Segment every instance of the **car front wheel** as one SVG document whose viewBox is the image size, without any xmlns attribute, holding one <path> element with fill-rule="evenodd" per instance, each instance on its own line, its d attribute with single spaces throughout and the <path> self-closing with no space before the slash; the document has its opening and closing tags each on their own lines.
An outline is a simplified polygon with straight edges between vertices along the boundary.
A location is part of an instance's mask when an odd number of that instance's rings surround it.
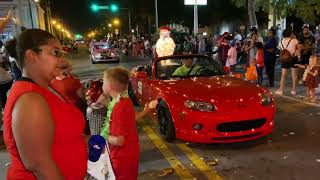
<svg viewBox="0 0 320 180">
<path fill-rule="evenodd" d="M 158 105 L 157 111 L 158 115 L 159 129 L 161 135 L 166 141 L 171 142 L 175 139 L 175 129 L 174 124 L 172 120 L 171 114 L 167 105 L 164 101 L 160 101 Z"/>
</svg>

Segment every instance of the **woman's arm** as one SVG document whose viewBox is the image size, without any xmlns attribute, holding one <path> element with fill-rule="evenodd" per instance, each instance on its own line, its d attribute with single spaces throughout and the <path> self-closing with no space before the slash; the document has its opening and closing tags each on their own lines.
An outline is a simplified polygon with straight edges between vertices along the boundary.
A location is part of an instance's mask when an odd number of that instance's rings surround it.
<svg viewBox="0 0 320 180">
<path fill-rule="evenodd" d="M 6 25 L 8 24 L 11 19 L 12 13 L 12 12 L 11 8 L 8 12 L 7 17 L 0 22 L 0 32 L 2 32 L 4 30 Z"/>
<path fill-rule="evenodd" d="M 305 66 L 300 64 L 294 64 L 294 66 L 304 69 L 305 69 Z"/>
<path fill-rule="evenodd" d="M 20 97 L 17 101 L 14 107 L 12 114 L 12 129 L 14 138 L 16 142 L 17 148 L 22 161 L 27 170 L 31 171 L 37 178 L 41 180 L 48 179 L 54 179 L 59 180 L 64 178 L 52 158 L 52 146 L 54 135 L 54 123 L 51 117 L 51 113 L 47 103 L 44 98 L 40 95 L 35 93 L 27 93 Z"/>
</svg>

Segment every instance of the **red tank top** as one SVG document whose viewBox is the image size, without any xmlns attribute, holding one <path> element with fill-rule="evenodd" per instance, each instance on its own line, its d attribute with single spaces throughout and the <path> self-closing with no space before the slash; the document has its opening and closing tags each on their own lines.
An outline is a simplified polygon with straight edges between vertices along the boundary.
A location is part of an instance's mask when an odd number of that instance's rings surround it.
<svg viewBox="0 0 320 180">
<path fill-rule="evenodd" d="M 32 92 L 42 95 L 46 100 L 51 111 L 53 121 L 55 126 L 53 143 L 52 148 L 52 157 L 60 171 L 66 180 L 83 180 L 86 174 L 87 162 L 87 155 L 85 142 L 82 135 L 85 122 L 84 118 L 80 111 L 73 105 L 65 102 L 51 92 L 39 86 L 32 82 L 24 81 L 17 81 L 12 88 L 5 108 L 4 117 L 4 138 L 11 161 L 11 164 L 8 170 L 7 177 L 8 180 L 15 180 L 19 179 L 28 180 L 35 180 L 36 178 L 32 173 L 26 170 L 20 158 L 12 131 L 12 111 L 17 100 L 20 97 L 24 94 Z M 36 154 L 36 148 L 40 148 L 35 146 L 35 152 Z"/>
</svg>

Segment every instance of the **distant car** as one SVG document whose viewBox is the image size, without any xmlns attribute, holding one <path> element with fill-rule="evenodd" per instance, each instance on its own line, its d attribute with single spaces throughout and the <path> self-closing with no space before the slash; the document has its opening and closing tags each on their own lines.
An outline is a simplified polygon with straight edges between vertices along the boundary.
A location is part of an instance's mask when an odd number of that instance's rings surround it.
<svg viewBox="0 0 320 180">
<path fill-rule="evenodd" d="M 73 51 L 73 47 L 72 49 L 71 45 L 63 45 L 62 48 L 62 50 L 68 53 L 72 53 Z"/>
<path fill-rule="evenodd" d="M 176 138 L 191 142 L 206 143 L 225 143 L 247 141 L 259 138 L 267 135 L 271 133 L 274 127 L 275 111 L 275 103 L 271 94 L 267 89 L 237 77 L 226 75 L 222 67 L 218 63 L 208 56 L 196 55 L 175 55 L 171 56 L 163 57 L 153 59 L 151 65 L 135 67 L 131 72 L 131 83 L 129 86 L 129 95 L 134 103 L 144 104 L 154 99 L 158 99 L 157 113 L 159 132 L 165 140 L 170 141 Z M 177 73 L 177 69 L 185 65 L 186 61 L 191 62 L 192 67 L 183 72 Z"/>
<path fill-rule="evenodd" d="M 91 60 L 93 64 L 101 62 L 107 62 L 105 63 L 112 62 L 119 62 L 120 60 L 120 56 L 117 48 L 109 47 L 111 46 L 107 43 L 94 43 L 90 49 L 91 54 L 90 55 L 90 60 Z"/>
</svg>

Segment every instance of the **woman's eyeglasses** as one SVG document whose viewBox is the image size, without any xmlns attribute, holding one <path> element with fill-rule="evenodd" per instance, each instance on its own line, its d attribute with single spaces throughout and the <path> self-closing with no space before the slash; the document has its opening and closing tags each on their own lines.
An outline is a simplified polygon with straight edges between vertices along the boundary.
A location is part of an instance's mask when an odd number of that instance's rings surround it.
<svg viewBox="0 0 320 180">
<path fill-rule="evenodd" d="M 54 56 L 58 58 L 69 58 L 69 56 L 63 51 L 59 50 L 55 50 L 41 49 L 35 49 L 36 51 L 41 52 L 45 52 L 49 53 Z"/>
</svg>

